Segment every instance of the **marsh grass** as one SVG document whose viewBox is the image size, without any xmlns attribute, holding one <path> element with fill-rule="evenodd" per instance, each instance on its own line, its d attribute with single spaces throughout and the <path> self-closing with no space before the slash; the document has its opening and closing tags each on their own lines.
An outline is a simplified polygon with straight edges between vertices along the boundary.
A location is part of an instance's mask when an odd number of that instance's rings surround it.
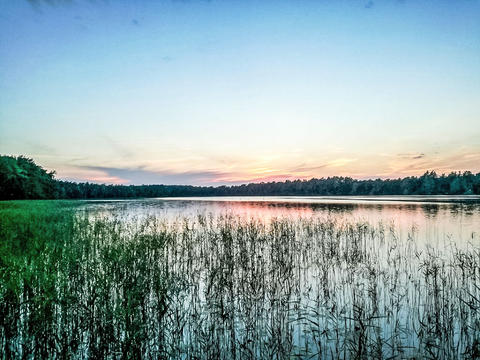
<svg viewBox="0 0 480 360">
<path fill-rule="evenodd" d="M 411 358 L 449 359 L 454 358 L 478 358 L 480 354 L 480 250 L 475 234 L 457 247 L 453 241 L 443 246 L 429 246 L 418 239 L 416 228 L 401 236 L 393 223 L 338 222 L 330 218 L 278 218 L 268 221 L 231 215 L 215 216 L 206 214 L 170 221 L 154 216 L 136 219 L 118 214 L 107 216 L 73 209 L 69 202 L 0 203 L 0 347 L 3 358 L 76 358 L 265 359 L 318 358 L 324 359 Z"/>
</svg>

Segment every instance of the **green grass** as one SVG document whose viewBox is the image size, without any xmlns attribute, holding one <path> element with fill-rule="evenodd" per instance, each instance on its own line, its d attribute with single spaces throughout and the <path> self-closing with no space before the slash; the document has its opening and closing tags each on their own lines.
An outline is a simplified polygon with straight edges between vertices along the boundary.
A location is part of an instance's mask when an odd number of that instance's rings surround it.
<svg viewBox="0 0 480 360">
<path fill-rule="evenodd" d="M 3 358 L 141 358 L 200 359 L 383 358 L 480 358 L 480 248 L 474 244 L 433 248 L 423 246 L 414 229 L 403 237 L 393 225 L 346 222 L 315 218 L 275 219 L 270 222 L 236 217 L 203 215 L 170 222 L 155 216 L 138 219 L 125 217 L 120 213 L 104 215 L 77 209 L 76 202 L 52 201 L 0 202 L 0 351 Z"/>
</svg>

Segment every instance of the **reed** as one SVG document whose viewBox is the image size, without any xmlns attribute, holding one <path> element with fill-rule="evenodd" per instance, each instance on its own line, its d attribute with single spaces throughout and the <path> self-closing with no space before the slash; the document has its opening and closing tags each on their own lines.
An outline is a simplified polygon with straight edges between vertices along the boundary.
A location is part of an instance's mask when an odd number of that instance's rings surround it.
<svg viewBox="0 0 480 360">
<path fill-rule="evenodd" d="M 0 204 L 0 351 L 4 359 L 22 358 L 199 359 L 268 359 L 317 358 L 323 359 L 418 358 L 444 359 L 480 357 L 480 249 L 475 233 L 466 241 L 433 247 L 424 244 L 414 228 L 401 236 L 393 223 L 338 222 L 333 218 L 277 218 L 267 222 L 256 218 L 245 219 L 237 216 L 202 214 L 172 221 L 154 215 L 143 218 L 124 217 L 121 213 L 97 213 L 87 210 L 76 210 L 72 202 L 16 202 Z"/>
</svg>

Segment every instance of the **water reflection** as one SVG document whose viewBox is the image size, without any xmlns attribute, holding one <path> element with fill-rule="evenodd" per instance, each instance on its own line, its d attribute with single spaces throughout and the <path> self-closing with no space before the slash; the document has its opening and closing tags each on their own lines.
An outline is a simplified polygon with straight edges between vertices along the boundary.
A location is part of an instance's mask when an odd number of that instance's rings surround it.
<svg viewBox="0 0 480 360">
<path fill-rule="evenodd" d="M 403 233 L 415 227 L 419 232 L 419 238 L 423 241 L 435 243 L 445 238 L 454 238 L 458 243 L 465 239 L 471 239 L 473 234 L 480 232 L 480 197 L 473 197 L 417 196 L 415 197 L 348 197 L 228 197 L 204 198 L 169 198 L 111 201 L 87 201 L 82 208 L 107 215 L 113 213 L 140 218 L 150 215 L 158 216 L 172 220 L 182 217 L 194 217 L 200 214 L 222 215 L 226 213 L 248 219 L 253 217 L 268 222 L 275 218 L 320 217 L 334 219 L 339 222 L 350 221 L 362 221 L 370 223 L 393 223 Z"/>
<path fill-rule="evenodd" d="M 477 358 L 480 351 L 480 285 L 479 242 L 473 231 L 480 225 L 478 204 L 419 202 L 286 201 L 276 198 L 257 201 L 250 199 L 158 199 L 123 201 L 84 202 L 73 219 L 56 210 L 41 221 L 43 212 L 28 218 L 11 216 L 12 226 L 4 227 L 9 239 L 35 240 L 30 252 L 12 252 L 7 274 L 15 274 L 19 281 L 0 284 L 4 292 L 0 322 L 0 343 L 7 358 L 112 358 L 189 359 L 309 359 L 430 358 L 434 359 Z M 37 251 L 40 242 L 45 242 L 44 251 Z"/>
</svg>

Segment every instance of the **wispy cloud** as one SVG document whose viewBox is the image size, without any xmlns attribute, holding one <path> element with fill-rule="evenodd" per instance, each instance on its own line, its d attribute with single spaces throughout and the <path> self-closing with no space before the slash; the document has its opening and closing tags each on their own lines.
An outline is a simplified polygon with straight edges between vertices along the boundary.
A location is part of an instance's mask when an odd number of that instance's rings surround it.
<svg viewBox="0 0 480 360">
<path fill-rule="evenodd" d="M 127 146 L 126 146 L 120 142 L 115 140 L 110 137 L 105 135 L 103 138 L 112 149 L 122 157 L 125 158 L 129 158 L 133 156 L 134 152 Z"/>
<path fill-rule="evenodd" d="M 81 172 L 83 171 L 84 175 L 77 179 L 79 181 L 104 182 L 114 183 L 133 184 L 189 184 L 202 185 L 219 182 L 220 178 L 229 178 L 231 174 L 215 171 L 198 171 L 176 172 L 167 170 L 159 171 L 151 170 L 144 167 L 127 168 L 94 166 L 75 166 Z"/>
<path fill-rule="evenodd" d="M 336 159 L 329 161 L 326 165 L 330 167 L 342 167 L 346 165 L 355 161 L 357 160 L 354 158 L 339 158 L 337 159 Z"/>
<path fill-rule="evenodd" d="M 403 159 L 413 159 L 413 160 L 425 158 L 426 157 L 425 153 L 399 153 L 401 154 L 397 154 L 397 156 Z"/>
<path fill-rule="evenodd" d="M 415 175 L 420 175 L 428 170 L 434 170 L 438 173 L 448 173 L 452 171 L 461 171 L 468 170 L 477 171 L 480 160 L 480 152 L 473 148 L 461 148 L 449 155 L 436 152 L 427 155 L 423 153 L 405 153 L 397 154 L 388 165 L 389 171 L 382 175 L 382 177 L 399 177 Z"/>
<path fill-rule="evenodd" d="M 253 182 L 269 182 L 311 178 L 313 176 L 305 176 L 289 172 L 271 171 L 266 171 L 254 173 L 216 171 L 217 170 L 194 171 L 178 172 L 170 170 L 155 170 L 149 169 L 143 166 L 130 168 L 116 167 L 94 166 L 74 165 L 69 172 L 59 177 L 62 179 L 72 181 L 117 184 L 130 184 L 134 185 L 149 184 L 162 184 L 171 185 L 175 184 L 198 185 L 234 185 Z"/>
<path fill-rule="evenodd" d="M 324 169 L 329 165 L 325 164 L 324 164 L 308 166 L 305 164 L 301 164 L 300 166 L 294 167 L 288 170 L 295 174 L 296 173 L 304 173 L 306 172 L 313 173 L 320 170 Z"/>
<path fill-rule="evenodd" d="M 45 155 L 50 156 L 58 155 L 58 151 L 53 147 L 52 146 L 37 142 L 27 141 L 26 144 L 28 151 L 28 152 L 32 154 L 32 156 L 41 156 Z"/>
</svg>

